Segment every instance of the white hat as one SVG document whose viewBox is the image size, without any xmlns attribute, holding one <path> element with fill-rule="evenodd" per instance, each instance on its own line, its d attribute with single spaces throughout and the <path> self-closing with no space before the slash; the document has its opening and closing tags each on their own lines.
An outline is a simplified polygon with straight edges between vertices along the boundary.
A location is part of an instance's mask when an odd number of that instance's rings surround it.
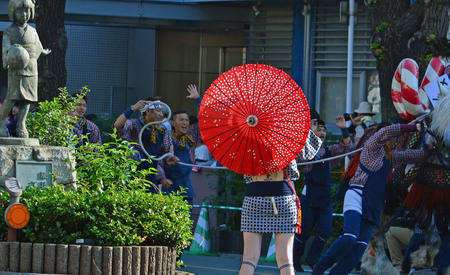
<svg viewBox="0 0 450 275">
<path fill-rule="evenodd" d="M 361 114 L 370 114 L 375 115 L 376 113 L 372 111 L 372 107 L 370 103 L 366 101 L 361 101 L 363 102 L 360 102 L 358 109 L 354 110 L 356 113 Z"/>
</svg>

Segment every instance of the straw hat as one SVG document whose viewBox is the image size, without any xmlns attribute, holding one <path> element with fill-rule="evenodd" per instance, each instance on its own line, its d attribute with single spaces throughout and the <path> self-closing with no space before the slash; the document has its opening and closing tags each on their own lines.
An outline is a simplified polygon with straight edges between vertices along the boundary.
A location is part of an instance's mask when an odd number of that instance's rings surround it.
<svg viewBox="0 0 450 275">
<path fill-rule="evenodd" d="M 372 111 L 372 107 L 370 103 L 366 101 L 361 101 L 363 102 L 360 102 L 358 109 L 354 110 L 356 113 L 361 114 L 370 114 L 375 115 L 376 113 Z"/>
</svg>

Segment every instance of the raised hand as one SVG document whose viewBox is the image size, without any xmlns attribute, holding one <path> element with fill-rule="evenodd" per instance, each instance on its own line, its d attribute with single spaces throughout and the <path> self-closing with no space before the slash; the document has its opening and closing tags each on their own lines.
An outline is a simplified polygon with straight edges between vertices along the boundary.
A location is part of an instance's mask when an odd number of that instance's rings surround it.
<svg viewBox="0 0 450 275">
<path fill-rule="evenodd" d="M 135 111 L 139 110 L 144 108 L 148 102 L 144 100 L 139 100 L 137 103 L 132 106 L 132 110 Z"/>
<path fill-rule="evenodd" d="M 352 123 L 355 127 L 361 125 L 363 121 L 363 116 L 358 116 L 354 117 L 351 115 L 350 114 L 350 119 Z"/>
<path fill-rule="evenodd" d="M 189 95 L 185 97 L 188 98 L 195 99 L 198 98 L 200 96 L 198 92 L 197 88 L 195 84 L 189 84 L 187 88 L 187 93 L 188 91 Z"/>
<path fill-rule="evenodd" d="M 335 123 L 336 127 L 337 125 L 338 127 L 343 129 L 346 128 L 345 118 L 341 115 L 339 116 L 337 116 L 334 123 Z"/>
</svg>

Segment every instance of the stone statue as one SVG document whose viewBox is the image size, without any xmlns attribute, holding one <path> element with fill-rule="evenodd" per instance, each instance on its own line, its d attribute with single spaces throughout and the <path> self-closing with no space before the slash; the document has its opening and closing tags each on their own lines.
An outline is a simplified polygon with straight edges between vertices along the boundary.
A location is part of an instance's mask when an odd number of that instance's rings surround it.
<svg viewBox="0 0 450 275">
<path fill-rule="evenodd" d="M 48 55 L 51 51 L 47 49 L 43 49 L 36 30 L 27 23 L 29 20 L 34 18 L 34 0 L 10 0 L 8 7 L 8 17 L 13 23 L 3 32 L 3 40 L 2 51 L 3 67 L 8 70 L 8 86 L 6 98 L 0 111 L 0 137 L 7 137 L 8 133 L 5 124 L 5 120 L 8 114 L 17 101 L 19 104 L 19 113 L 16 131 L 17 137 L 28 138 L 28 133 L 25 123 L 30 104 L 37 101 L 38 74 L 37 59 L 41 54 Z"/>
</svg>

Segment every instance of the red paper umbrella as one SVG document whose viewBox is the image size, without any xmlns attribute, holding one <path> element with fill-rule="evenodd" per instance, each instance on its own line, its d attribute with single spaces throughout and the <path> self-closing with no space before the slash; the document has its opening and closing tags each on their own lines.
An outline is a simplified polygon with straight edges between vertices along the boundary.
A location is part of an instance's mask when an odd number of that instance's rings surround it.
<svg viewBox="0 0 450 275">
<path fill-rule="evenodd" d="M 224 73 L 211 84 L 204 96 L 200 107 L 199 118 L 199 123 L 202 139 L 214 157 L 227 168 L 241 174 L 256 175 L 269 174 L 281 170 L 297 157 L 304 146 L 309 133 L 310 119 L 309 108 L 306 98 L 301 89 L 290 76 L 281 70 L 267 65 L 257 64 L 249 64 L 236 67 Z"/>
</svg>

